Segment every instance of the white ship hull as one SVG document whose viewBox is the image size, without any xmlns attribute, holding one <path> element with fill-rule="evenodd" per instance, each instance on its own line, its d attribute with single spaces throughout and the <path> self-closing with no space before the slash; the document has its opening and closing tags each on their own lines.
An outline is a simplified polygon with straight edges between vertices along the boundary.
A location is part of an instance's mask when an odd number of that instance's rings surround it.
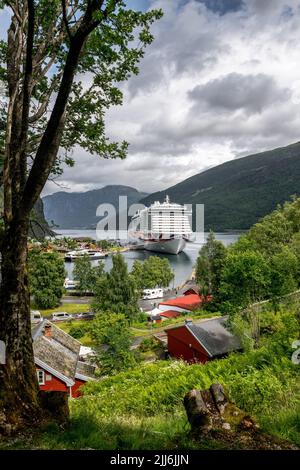
<svg viewBox="0 0 300 470">
<path fill-rule="evenodd" d="M 165 202 L 161 203 L 157 201 L 153 203 L 150 207 L 140 210 L 133 216 L 129 232 L 129 237 L 132 238 L 137 247 L 141 246 L 145 249 L 149 251 L 172 254 L 177 254 L 184 250 L 186 243 L 194 241 L 194 235 L 192 231 L 190 222 L 192 214 L 191 210 L 185 207 L 175 203 L 171 203 L 167 196 Z"/>
<path fill-rule="evenodd" d="M 144 241 L 144 247 L 147 251 L 151 251 L 164 253 L 171 254 L 177 254 L 184 250 L 186 244 L 185 240 L 181 238 L 177 238 L 177 239 L 168 240 L 152 241 Z"/>
</svg>

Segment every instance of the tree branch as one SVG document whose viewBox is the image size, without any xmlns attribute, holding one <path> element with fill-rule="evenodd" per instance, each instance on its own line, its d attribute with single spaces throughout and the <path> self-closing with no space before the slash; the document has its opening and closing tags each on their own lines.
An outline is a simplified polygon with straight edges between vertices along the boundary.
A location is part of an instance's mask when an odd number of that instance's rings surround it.
<svg viewBox="0 0 300 470">
<path fill-rule="evenodd" d="M 72 40 L 73 36 L 71 33 L 69 26 L 69 24 L 67 14 L 67 6 L 65 0 L 61 0 L 63 15 L 63 21 L 68 35 L 70 40 Z"/>
</svg>

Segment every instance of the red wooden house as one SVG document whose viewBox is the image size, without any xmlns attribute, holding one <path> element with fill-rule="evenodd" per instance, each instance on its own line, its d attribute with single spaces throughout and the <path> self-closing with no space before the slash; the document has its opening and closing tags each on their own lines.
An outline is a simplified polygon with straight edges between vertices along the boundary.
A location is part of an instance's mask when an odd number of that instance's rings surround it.
<svg viewBox="0 0 300 470">
<path fill-rule="evenodd" d="M 158 309 L 163 310 L 170 310 L 180 312 L 187 312 L 199 309 L 204 303 L 209 301 L 213 298 L 210 296 L 202 296 L 198 294 L 192 293 L 188 293 L 190 294 L 183 295 L 175 298 L 169 299 L 159 303 Z"/>
<path fill-rule="evenodd" d="M 42 391 L 65 391 L 71 397 L 75 398 L 80 396 L 80 386 L 90 380 L 94 380 L 94 366 L 79 360 L 79 355 L 81 343 L 56 326 L 48 320 L 44 320 L 33 328 L 32 332 L 34 355 L 39 386 Z"/>
<path fill-rule="evenodd" d="M 199 362 L 204 363 L 213 359 L 223 357 L 230 352 L 237 350 L 241 350 L 241 344 L 238 338 L 225 328 L 227 318 L 218 318 L 205 321 L 200 321 L 202 323 L 194 324 L 192 320 L 186 320 L 184 325 L 166 329 L 168 344 L 168 351 L 170 355 L 175 358 L 182 359 L 188 362 Z"/>
</svg>

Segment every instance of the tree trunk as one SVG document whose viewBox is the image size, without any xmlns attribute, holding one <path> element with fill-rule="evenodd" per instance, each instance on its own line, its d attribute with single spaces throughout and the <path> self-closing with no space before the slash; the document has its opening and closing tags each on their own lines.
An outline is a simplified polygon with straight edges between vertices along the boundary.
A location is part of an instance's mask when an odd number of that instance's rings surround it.
<svg viewBox="0 0 300 470">
<path fill-rule="evenodd" d="M 9 434 L 40 421 L 40 409 L 38 399 L 38 386 L 34 362 L 31 332 L 30 311 L 30 299 L 26 261 L 27 257 L 27 246 L 28 218 L 15 217 L 6 228 L 3 238 L 1 270 L 2 276 L 0 291 L 0 339 L 6 344 L 6 365 L 0 365 L 0 433 Z"/>
</svg>

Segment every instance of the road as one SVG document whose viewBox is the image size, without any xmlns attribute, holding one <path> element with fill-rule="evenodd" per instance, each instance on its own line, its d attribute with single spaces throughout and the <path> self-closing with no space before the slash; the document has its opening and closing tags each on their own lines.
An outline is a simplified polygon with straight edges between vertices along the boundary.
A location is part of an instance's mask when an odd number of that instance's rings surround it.
<svg viewBox="0 0 300 470">
<path fill-rule="evenodd" d="M 139 303 L 139 307 L 143 309 L 143 311 L 149 311 L 155 308 L 161 301 L 167 300 L 171 298 L 176 297 L 178 289 L 172 288 L 164 291 L 164 297 L 162 298 L 147 300 L 140 299 L 138 303 Z M 68 304 L 72 303 L 81 304 L 88 304 L 92 302 L 93 297 L 81 296 L 76 296 L 66 295 L 61 300 L 62 304 Z"/>
</svg>

